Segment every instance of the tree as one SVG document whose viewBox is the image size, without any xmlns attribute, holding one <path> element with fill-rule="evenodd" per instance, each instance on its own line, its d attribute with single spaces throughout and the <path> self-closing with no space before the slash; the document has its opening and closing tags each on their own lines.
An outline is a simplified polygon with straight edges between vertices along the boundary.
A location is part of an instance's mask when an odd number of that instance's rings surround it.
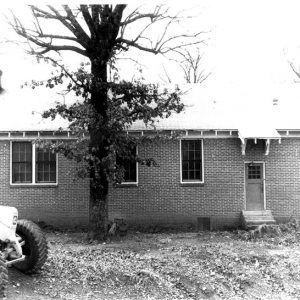
<svg viewBox="0 0 300 300">
<path fill-rule="evenodd" d="M 182 49 L 176 50 L 177 57 L 172 59 L 181 70 L 183 74 L 184 81 L 187 83 L 197 83 L 202 84 L 212 73 L 206 73 L 202 65 L 203 52 L 202 54 L 197 47 L 196 52 L 189 49 Z M 164 72 L 168 83 L 172 83 L 172 79 L 165 67 L 164 68 Z"/>
<path fill-rule="evenodd" d="M 180 64 L 179 65 L 183 72 L 185 81 L 188 83 L 201 83 L 205 81 L 210 75 L 212 73 L 206 73 L 203 69 L 201 64 L 203 56 L 198 47 L 195 54 L 193 54 L 190 50 L 186 49 L 183 51 L 178 51 L 181 57 L 181 59 L 176 61 Z"/>
<path fill-rule="evenodd" d="M 52 77 L 47 81 L 46 86 L 51 88 L 68 80 L 67 89 L 84 99 L 70 106 L 59 104 L 54 108 L 44 113 L 44 117 L 50 117 L 55 118 L 58 114 L 70 122 L 69 130 L 77 137 L 75 143 L 65 143 L 55 144 L 55 150 L 63 153 L 67 157 L 86 164 L 86 171 L 82 176 L 88 175 L 91 180 L 91 217 L 92 229 L 96 237 L 102 238 L 106 235 L 108 224 L 108 207 L 107 198 L 110 179 L 119 181 L 122 173 L 122 166 L 116 165 L 116 155 L 132 160 L 130 148 L 132 144 L 140 143 L 144 139 L 127 136 L 126 131 L 132 123 L 138 120 L 142 120 L 146 123 L 151 123 L 156 117 L 168 117 L 174 112 L 178 113 L 183 110 L 183 105 L 180 101 L 179 88 L 172 92 L 152 84 L 145 84 L 138 81 L 128 82 L 117 79 L 111 82 L 108 77 L 108 67 L 115 64 L 115 60 L 121 52 L 134 48 L 154 54 L 167 54 L 180 48 L 194 45 L 199 43 L 202 32 L 170 34 L 170 29 L 182 19 L 180 15 L 169 15 L 169 11 L 163 6 L 156 6 L 152 12 L 141 13 L 137 8 L 124 17 L 125 5 L 81 5 L 77 8 L 72 8 L 66 4 L 58 8 L 49 5 L 44 8 L 31 5 L 34 27 L 28 29 L 17 16 L 13 14 L 12 25 L 16 33 L 27 40 L 30 54 L 52 61 L 56 66 L 60 67 L 60 73 Z M 65 51 L 71 51 L 79 54 L 87 58 L 90 65 L 90 70 L 86 71 L 86 64 L 82 64 L 77 71 L 73 72 L 48 54 L 52 52 L 61 53 Z M 63 27 L 66 33 L 59 34 L 58 31 L 48 33 L 46 25 L 48 21 L 55 21 Z M 141 163 L 151 164 L 152 159 L 133 157 Z M 156 27 L 155 31 L 161 29 L 155 40 L 150 28 Z M 33 81 L 33 87 L 45 83 Z M 130 25 L 135 34 L 130 37 Z M 87 131 L 89 135 L 88 139 L 82 136 Z"/>
</svg>

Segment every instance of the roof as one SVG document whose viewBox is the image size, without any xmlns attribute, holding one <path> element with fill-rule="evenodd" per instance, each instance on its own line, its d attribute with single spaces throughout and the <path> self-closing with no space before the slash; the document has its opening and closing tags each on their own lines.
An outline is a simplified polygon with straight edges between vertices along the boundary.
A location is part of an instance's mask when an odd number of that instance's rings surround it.
<svg viewBox="0 0 300 300">
<path fill-rule="evenodd" d="M 294 84 L 289 85 L 284 84 L 265 87 L 253 87 L 220 86 L 216 87 L 212 85 L 208 86 L 197 85 L 184 87 L 187 93 L 181 98 L 186 105 L 185 111 L 179 114 L 173 114 L 169 119 L 159 120 L 154 124 L 157 130 L 168 130 L 182 129 L 186 130 L 193 129 L 244 130 L 252 130 L 257 135 L 269 132 L 267 135 L 274 129 L 300 129 L 300 120 L 299 116 L 300 108 L 300 85 Z M 133 125 L 131 129 L 136 130 L 143 130 L 152 129 L 152 127 L 146 127 L 140 121 Z"/>
<path fill-rule="evenodd" d="M 240 138 L 240 139 L 244 140 L 245 139 L 279 139 L 282 137 L 281 136 L 277 131 L 277 130 L 266 124 L 265 125 L 261 127 L 257 127 L 239 128 L 238 130 L 238 134 Z"/>
<path fill-rule="evenodd" d="M 228 130 L 248 130 L 248 136 L 250 128 L 257 136 L 266 132 L 270 132 L 274 129 L 300 129 L 300 120 L 299 116 L 300 106 L 300 88 L 297 84 L 285 85 L 277 85 L 266 87 L 250 87 L 220 86 L 204 85 L 190 85 L 182 88 L 186 93 L 182 96 L 182 100 L 186 106 L 184 111 L 179 114 L 173 114 L 170 118 L 157 120 L 155 126 L 157 130 L 205 130 L 209 129 Z M 54 106 L 56 101 L 73 101 L 72 99 L 64 98 L 51 90 L 42 88 L 17 88 L 13 90 L 7 90 L 0 95 L 0 131 L 37 130 L 56 130 L 60 127 L 66 128 L 68 124 L 65 120 L 59 118 L 53 121 L 42 119 L 41 115 L 43 111 Z M 152 126 L 147 127 L 141 122 L 135 122 L 129 130 L 153 130 Z"/>
<path fill-rule="evenodd" d="M 65 128 L 69 125 L 66 121 L 59 117 L 53 121 L 49 119 L 42 119 L 42 113 L 46 110 L 54 106 L 57 100 L 63 101 L 62 97 L 55 94 L 47 89 L 46 90 L 41 88 L 32 90 L 31 88 L 20 88 L 13 90 L 5 90 L 0 96 L 0 131 L 16 131 L 20 130 L 25 131 L 54 131 L 61 127 Z"/>
</svg>

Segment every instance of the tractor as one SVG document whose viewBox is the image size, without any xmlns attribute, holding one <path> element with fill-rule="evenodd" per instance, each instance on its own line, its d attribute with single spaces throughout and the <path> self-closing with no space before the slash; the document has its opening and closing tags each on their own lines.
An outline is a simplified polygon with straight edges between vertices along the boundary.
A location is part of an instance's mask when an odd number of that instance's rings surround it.
<svg viewBox="0 0 300 300">
<path fill-rule="evenodd" d="M 48 247 L 46 239 L 42 231 L 38 225 L 31 221 L 23 219 L 24 220 L 18 220 L 18 210 L 14 207 L 0 206 L 0 245 L 1 249 L 0 262 L 0 299 L 5 298 L 6 294 L 6 288 L 8 281 L 8 267 L 12 266 L 24 273 L 31 274 L 38 272 L 46 261 L 48 253 Z"/>
</svg>

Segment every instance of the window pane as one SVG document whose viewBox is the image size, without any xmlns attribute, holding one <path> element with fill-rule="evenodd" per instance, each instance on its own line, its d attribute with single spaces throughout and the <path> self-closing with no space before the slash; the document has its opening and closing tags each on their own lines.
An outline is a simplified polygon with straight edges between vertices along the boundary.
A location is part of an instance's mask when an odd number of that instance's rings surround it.
<svg viewBox="0 0 300 300">
<path fill-rule="evenodd" d="M 182 140 L 181 143 L 182 147 L 181 149 L 182 155 L 181 160 L 182 158 L 182 180 L 185 181 L 202 181 L 202 153 L 201 140 Z"/>
<path fill-rule="evenodd" d="M 188 170 L 188 161 L 183 161 L 182 164 L 182 170 L 185 171 L 183 170 Z"/>
<path fill-rule="evenodd" d="M 12 182 L 15 183 L 31 183 L 32 181 L 32 143 L 30 142 L 13 142 L 12 145 Z"/>
<path fill-rule="evenodd" d="M 188 180 L 189 179 L 188 176 L 188 171 L 184 171 L 186 170 L 182 171 L 182 180 Z"/>
<path fill-rule="evenodd" d="M 194 160 L 195 158 L 195 151 L 193 150 L 191 151 L 190 149 L 188 156 L 189 160 Z"/>
<path fill-rule="evenodd" d="M 188 157 L 188 151 L 183 151 L 182 156 L 183 160 L 188 160 L 189 155 Z"/>
<path fill-rule="evenodd" d="M 50 175 L 50 181 L 52 182 L 56 182 L 56 171 L 55 173 L 51 172 Z"/>
<path fill-rule="evenodd" d="M 188 150 L 188 143 L 183 143 L 183 140 L 182 142 L 182 150 Z"/>
<path fill-rule="evenodd" d="M 201 158 L 201 151 L 196 151 L 195 154 L 195 159 L 196 159 L 200 160 Z"/>
<path fill-rule="evenodd" d="M 136 151 L 136 147 L 132 147 L 130 157 L 131 155 L 132 159 L 126 159 L 118 157 L 117 160 L 117 165 L 124 168 L 124 173 L 123 182 L 137 182 L 137 162 L 135 161 Z"/>
<path fill-rule="evenodd" d="M 190 159 L 188 163 L 189 167 L 189 170 L 194 170 L 194 160 Z"/>
<path fill-rule="evenodd" d="M 194 176 L 194 170 L 190 170 L 189 173 L 189 179 L 194 180 L 195 179 Z"/>
<path fill-rule="evenodd" d="M 195 143 L 195 150 L 201 151 L 201 141 L 199 140 L 198 139 Z"/>
<path fill-rule="evenodd" d="M 56 182 L 56 154 L 51 151 L 52 150 L 46 149 L 37 148 L 36 151 L 36 180 L 38 183 L 47 182 Z"/>
<path fill-rule="evenodd" d="M 252 166 L 253 165 L 248 165 L 248 179 L 260 179 L 261 177 L 261 167 L 260 165 L 256 165 Z"/>
</svg>

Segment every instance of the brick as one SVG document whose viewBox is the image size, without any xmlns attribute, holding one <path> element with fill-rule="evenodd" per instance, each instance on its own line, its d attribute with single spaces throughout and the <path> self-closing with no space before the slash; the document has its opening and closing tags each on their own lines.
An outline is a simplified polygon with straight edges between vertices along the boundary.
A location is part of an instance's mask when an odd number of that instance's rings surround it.
<svg viewBox="0 0 300 300">
<path fill-rule="evenodd" d="M 236 138 L 208 139 L 203 140 L 204 160 L 204 184 L 199 186 L 180 186 L 180 157 L 179 140 L 156 145 L 151 145 L 146 148 L 139 148 L 139 154 L 142 156 L 155 158 L 160 167 L 153 167 L 139 166 L 139 187 L 111 188 L 109 206 L 110 218 L 122 218 L 131 223 L 168 223 L 173 220 L 186 222 L 187 218 L 195 225 L 198 217 L 211 217 L 214 228 L 239 224 L 240 212 L 245 208 L 244 172 L 245 161 L 260 161 L 265 162 L 265 182 L 267 209 L 271 209 L 275 218 L 281 219 L 293 216 L 300 219 L 300 161 L 299 157 L 300 139 L 282 139 L 281 145 L 276 141 L 271 142 L 270 152 L 268 156 L 264 155 L 264 149 L 257 148 L 247 149 L 245 157 L 241 153 L 240 140 Z"/>
<path fill-rule="evenodd" d="M 87 226 L 89 219 L 89 187 L 88 180 L 76 179 L 76 163 L 68 160 L 61 155 L 58 155 L 58 186 L 39 187 L 37 186 L 19 187 L 10 185 L 10 143 L 7 141 L 0 141 L 0 204 L 3 205 L 13 206 L 17 208 L 19 212 L 19 218 L 27 218 L 36 221 L 42 221 L 55 226 L 66 226 L 70 227 L 77 226 Z"/>
</svg>

